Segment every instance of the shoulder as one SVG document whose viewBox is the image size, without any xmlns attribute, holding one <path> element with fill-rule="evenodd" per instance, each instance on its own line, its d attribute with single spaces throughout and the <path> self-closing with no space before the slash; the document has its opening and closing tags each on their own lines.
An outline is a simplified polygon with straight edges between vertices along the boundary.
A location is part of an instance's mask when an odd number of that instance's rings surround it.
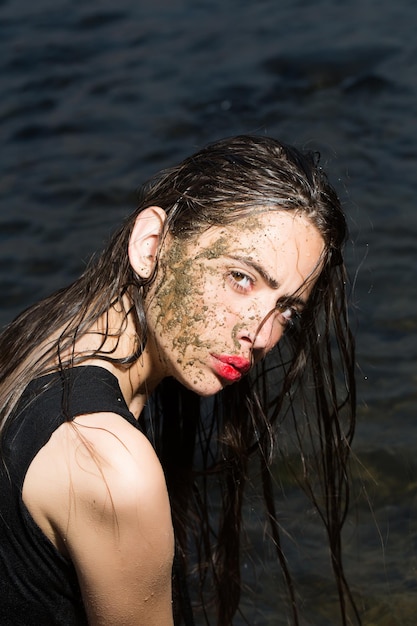
<svg viewBox="0 0 417 626">
<path fill-rule="evenodd" d="M 159 495 L 163 501 L 167 498 L 165 479 L 161 465 L 153 447 L 145 435 L 120 416 L 113 413 L 96 413 L 78 416 L 73 422 L 62 425 L 54 434 L 49 450 L 50 456 L 58 466 L 60 471 L 57 477 L 61 483 L 68 480 L 68 487 L 75 495 L 79 505 L 84 501 L 87 505 L 102 504 L 106 510 L 115 506 L 128 508 L 150 498 L 157 504 L 159 500 L 154 498 Z"/>
<path fill-rule="evenodd" d="M 107 523 L 111 526 L 122 521 L 123 517 L 135 519 L 136 526 L 139 512 L 142 525 L 156 517 L 164 519 L 166 525 L 170 525 L 170 509 L 164 474 L 158 458 L 151 444 L 144 434 L 120 416 L 113 413 L 96 413 L 77 417 L 74 421 L 60 426 L 32 462 L 25 480 L 23 496 L 26 504 L 38 523 L 44 518 L 48 522 L 40 524 L 43 529 L 49 525 L 67 541 L 71 530 L 88 519 L 103 526 Z"/>
<path fill-rule="evenodd" d="M 132 506 L 136 511 L 139 504 L 146 504 L 147 510 L 152 503 L 152 510 L 168 501 L 164 474 L 158 458 L 151 444 L 144 434 L 116 414 L 105 413 L 78 417 L 69 427 L 70 431 L 64 434 L 64 438 L 69 438 L 71 451 L 70 456 L 72 471 L 72 480 L 76 480 L 79 489 L 78 493 L 83 495 L 87 503 L 91 503 L 91 495 L 102 500 L 102 504 L 107 510 L 110 505 L 110 495 L 112 508 L 117 505 L 118 509 L 128 509 Z"/>
<path fill-rule="evenodd" d="M 116 528 L 134 529 L 153 534 L 157 533 L 170 534 L 172 530 L 170 508 L 164 474 L 158 458 L 151 444 L 144 434 L 118 415 L 109 412 L 78 417 L 73 423 L 68 425 L 67 432 L 61 435 L 69 447 L 68 460 L 70 471 L 67 476 L 68 482 L 68 493 L 73 493 L 81 517 L 80 522 L 96 523 L 102 531 L 107 528 L 110 533 Z M 72 522 L 70 513 L 65 521 L 65 528 L 70 530 Z M 74 518 L 75 528 L 77 514 L 70 510 Z"/>
<path fill-rule="evenodd" d="M 131 624 L 124 611 L 136 616 L 134 624 L 143 624 L 137 616 L 146 616 L 145 624 L 171 623 L 170 610 L 171 573 L 174 545 L 170 507 L 163 470 L 151 444 L 142 433 L 116 413 L 97 413 L 78 417 L 73 422 L 61 426 L 35 460 L 35 465 L 31 468 L 26 493 L 29 507 L 36 520 L 36 509 L 30 508 L 30 494 L 37 493 L 38 511 L 42 529 L 51 529 L 50 538 L 58 537 L 74 564 L 79 578 L 91 623 L 122 623 Z M 158 623 L 156 615 L 165 615 L 164 619 Z"/>
</svg>

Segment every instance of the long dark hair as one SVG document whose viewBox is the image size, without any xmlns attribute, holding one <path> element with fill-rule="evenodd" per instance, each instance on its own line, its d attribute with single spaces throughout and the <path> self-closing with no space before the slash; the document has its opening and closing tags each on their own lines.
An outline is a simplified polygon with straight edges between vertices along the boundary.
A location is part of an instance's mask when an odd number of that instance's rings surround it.
<svg viewBox="0 0 417 626">
<path fill-rule="evenodd" d="M 325 244 L 321 271 L 300 321 L 251 375 L 212 398 L 204 401 L 172 379 L 165 380 L 154 395 L 149 430 L 166 473 L 177 540 L 176 619 L 178 625 L 190 610 L 185 593 L 187 571 L 205 611 L 207 594 L 214 596 L 218 626 L 228 626 L 239 605 L 241 583 L 239 561 L 243 498 L 249 460 L 258 457 L 267 518 L 289 591 L 294 625 L 299 621 L 292 578 L 281 545 L 270 467 L 275 452 L 280 446 L 275 441 L 275 429 L 290 419 L 297 438 L 303 470 L 302 483 L 325 524 L 341 607 L 342 623 L 346 625 L 350 606 L 359 623 L 359 618 L 342 570 L 341 533 L 349 501 L 348 459 L 355 418 L 354 346 L 348 323 L 345 287 L 347 280 L 341 252 L 347 236 L 346 222 L 337 197 L 313 154 L 303 153 L 268 137 L 239 136 L 212 144 L 170 169 L 161 172 L 141 188 L 139 206 L 115 234 L 103 254 L 91 262 L 80 279 L 22 313 L 0 336 L 0 405 L 2 430 L 13 417 L 13 410 L 28 382 L 39 374 L 76 365 L 92 357 L 114 362 L 123 368 L 138 359 L 146 342 L 146 323 L 143 300 L 155 274 L 144 282 L 132 270 L 127 254 L 128 242 L 138 213 L 154 204 L 167 211 L 166 230 L 177 239 L 187 240 L 211 226 L 229 224 L 256 211 L 298 211 L 307 217 L 321 233 Z M 111 331 L 104 332 L 101 347 L 95 354 L 64 356 L 98 319 L 108 316 L 112 304 L 136 321 L 137 343 L 134 353 L 117 360 L 103 348 Z M 210 503 L 213 484 L 217 485 L 220 514 L 215 516 Z M 116 338 L 123 335 L 124 323 L 112 333 Z"/>
</svg>

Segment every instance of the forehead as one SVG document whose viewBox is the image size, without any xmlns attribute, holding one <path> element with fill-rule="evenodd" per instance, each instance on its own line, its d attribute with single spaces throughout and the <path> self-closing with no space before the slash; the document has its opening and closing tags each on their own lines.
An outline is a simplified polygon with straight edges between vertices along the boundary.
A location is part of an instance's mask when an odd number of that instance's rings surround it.
<svg viewBox="0 0 417 626">
<path fill-rule="evenodd" d="M 229 253 L 232 249 L 242 253 L 253 254 L 267 258 L 272 262 L 272 257 L 277 254 L 297 258 L 299 262 L 304 258 L 308 262 L 314 258 L 317 262 L 324 249 L 324 241 L 316 226 L 300 213 L 295 211 L 269 211 L 236 220 L 233 224 L 211 227 L 194 239 L 192 245 L 195 253 L 198 249 L 210 251 L 213 257 Z"/>
</svg>

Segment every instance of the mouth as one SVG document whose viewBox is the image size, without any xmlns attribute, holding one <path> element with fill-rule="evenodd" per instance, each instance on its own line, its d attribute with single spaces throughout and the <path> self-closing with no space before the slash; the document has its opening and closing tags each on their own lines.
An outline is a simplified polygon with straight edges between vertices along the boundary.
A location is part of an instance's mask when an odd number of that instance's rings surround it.
<svg viewBox="0 0 417 626">
<path fill-rule="evenodd" d="M 240 380 L 244 374 L 248 372 L 251 366 L 251 364 L 249 360 L 243 357 L 232 355 L 224 355 L 212 354 L 214 368 L 217 374 L 224 379 L 233 382 Z"/>
</svg>

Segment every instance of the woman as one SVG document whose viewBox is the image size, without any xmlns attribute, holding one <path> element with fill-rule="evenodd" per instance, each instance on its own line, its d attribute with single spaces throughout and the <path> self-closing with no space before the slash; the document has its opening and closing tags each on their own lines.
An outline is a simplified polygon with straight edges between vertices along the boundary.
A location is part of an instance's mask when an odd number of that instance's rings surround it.
<svg viewBox="0 0 417 626">
<path fill-rule="evenodd" d="M 208 596 L 214 596 L 218 625 L 230 625 L 240 599 L 239 556 L 243 493 L 249 457 L 257 453 L 261 467 L 267 516 L 289 590 L 294 624 L 299 623 L 293 584 L 281 548 L 268 468 L 273 448 L 273 423 L 284 414 L 296 420 L 307 411 L 316 423 L 311 470 L 325 495 L 318 497 L 308 479 L 310 471 L 303 448 L 305 485 L 325 522 L 341 604 L 342 623 L 347 623 L 346 597 L 353 605 L 343 574 L 340 539 L 347 503 L 346 467 L 354 420 L 353 344 L 347 324 L 341 251 L 346 235 L 345 220 L 337 197 L 313 158 L 270 138 L 241 136 L 210 145 L 179 165 L 156 176 L 142 191 L 138 209 L 115 234 L 106 250 L 75 283 L 28 309 L 6 328 L 0 339 L 1 442 L 2 446 L 0 564 L 1 624 L 68 624 L 165 626 L 193 621 L 186 576 L 200 597 L 204 615 Z M 209 504 L 210 475 L 215 477 L 221 514 L 216 521 Z M 304 404 L 303 381 L 312 390 Z M 174 589 L 171 584 L 175 542 Z"/>
</svg>

